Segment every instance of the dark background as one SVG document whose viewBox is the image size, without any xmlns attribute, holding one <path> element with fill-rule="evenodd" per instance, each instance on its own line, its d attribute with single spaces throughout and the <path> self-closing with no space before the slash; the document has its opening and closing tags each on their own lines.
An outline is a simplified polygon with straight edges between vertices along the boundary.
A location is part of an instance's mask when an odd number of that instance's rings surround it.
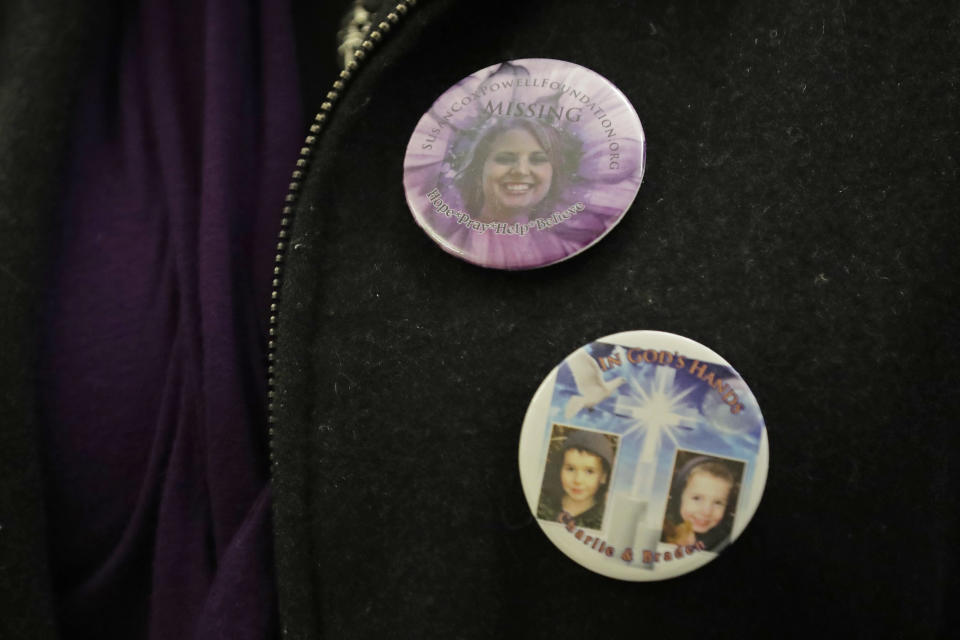
<svg viewBox="0 0 960 640">
<path fill-rule="evenodd" d="M 756 636 L 953 637 L 957 619 L 957 364 L 958 112 L 960 7 L 954 2 L 531 2 L 423 0 L 374 52 L 339 101 L 318 143 L 296 212 L 283 281 L 276 356 L 274 475 L 281 624 L 287 638 L 341 637 Z M 680 333 L 711 347 L 738 369 L 758 399 L 770 434 L 771 467 L 763 502 L 745 533 L 714 562 L 693 574 L 663 583 L 629 584 L 590 574 L 549 545 L 526 508 L 516 467 L 517 440 L 526 404 L 544 376 L 572 350 L 603 335 L 634 328 Z M 594 248 L 566 263 L 527 273 L 492 272 L 460 262 L 433 246 L 406 210 L 401 181 L 403 150 L 416 122 L 437 96 L 465 75 L 496 62 L 525 56 L 567 59 L 600 72 L 624 91 L 640 115 L 648 140 L 648 170 L 636 201 L 623 222 Z M 0 118 L 27 126 L 1 127 L 0 200 L 2 374 L 0 628 L 16 639 L 52 631 L 35 447 L 32 363 L 47 211 L 81 55 L 70 57 L 109 28 L 93 2 L 80 18 L 13 2 L 3 7 L 0 65 L 19 74 L 6 85 L 34 97 L 26 102 L 0 94 Z M 316 111 L 335 70 L 329 54 L 334 26 L 320 8 L 297 4 L 298 43 L 307 112 Z"/>
<path fill-rule="evenodd" d="M 678 637 L 746 635 L 949 636 L 956 563 L 955 389 L 957 234 L 957 8 L 954 4 L 741 2 L 466 3 L 423 2 L 373 55 L 344 94 L 321 137 L 296 212 L 281 296 L 277 360 L 278 560 L 281 571 L 281 608 L 298 638 L 324 627 L 335 637 L 415 633 L 444 637 L 522 637 L 663 634 Z M 693 574 L 663 583 L 627 584 L 597 576 L 570 562 L 545 539 L 526 508 L 516 470 L 516 444 L 527 403 L 543 377 L 572 350 L 603 335 L 630 329 L 658 329 L 688 336 L 715 349 L 741 373 L 759 400 L 770 433 L 771 463 L 767 490 L 753 523 L 715 562 Z M 402 159 L 409 132 L 437 96 L 468 73 L 500 61 L 528 56 L 575 61 L 604 75 L 624 91 L 640 115 L 649 142 L 646 179 L 627 218 L 593 249 L 565 263 L 532 272 L 504 273 L 473 267 L 444 254 L 412 223 L 401 186 Z"/>
</svg>

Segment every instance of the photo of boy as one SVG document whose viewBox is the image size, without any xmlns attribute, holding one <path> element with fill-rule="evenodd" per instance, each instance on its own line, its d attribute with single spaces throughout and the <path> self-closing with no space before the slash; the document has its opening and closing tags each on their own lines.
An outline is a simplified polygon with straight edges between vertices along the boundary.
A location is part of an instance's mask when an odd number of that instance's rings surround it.
<svg viewBox="0 0 960 640">
<path fill-rule="evenodd" d="M 583 528 L 600 530 L 602 526 L 607 494 L 618 441 L 615 435 L 554 424 L 548 453 L 537 514 L 539 519 L 557 522 L 570 522 Z"/>
<path fill-rule="evenodd" d="M 703 543 L 705 550 L 717 551 L 728 542 L 732 529 L 744 466 L 743 462 L 704 455 L 694 452 L 680 451 L 677 455 L 663 526 L 661 541 L 673 544 L 684 545 Z"/>
</svg>

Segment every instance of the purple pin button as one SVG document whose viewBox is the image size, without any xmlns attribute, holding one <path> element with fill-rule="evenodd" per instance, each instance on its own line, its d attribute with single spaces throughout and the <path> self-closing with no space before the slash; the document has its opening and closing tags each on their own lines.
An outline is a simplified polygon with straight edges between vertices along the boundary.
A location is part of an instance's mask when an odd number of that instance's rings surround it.
<svg viewBox="0 0 960 640">
<path fill-rule="evenodd" d="M 599 74 L 576 64 L 550 59 L 521 59 L 490 66 L 463 79 L 439 97 L 417 125 L 408 145 L 404 163 L 404 183 L 407 201 L 417 223 L 447 252 L 481 266 L 503 269 L 527 269 L 546 266 L 566 259 L 595 244 L 619 222 L 637 195 L 645 168 L 645 137 L 639 118 L 624 94 Z"/>
</svg>

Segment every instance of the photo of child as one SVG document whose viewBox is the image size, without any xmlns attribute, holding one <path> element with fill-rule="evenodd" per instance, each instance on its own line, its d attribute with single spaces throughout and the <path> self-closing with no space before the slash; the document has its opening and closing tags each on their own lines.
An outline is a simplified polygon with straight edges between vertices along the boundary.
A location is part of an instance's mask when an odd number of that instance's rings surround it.
<svg viewBox="0 0 960 640">
<path fill-rule="evenodd" d="M 618 436 L 604 433 L 555 424 L 552 431 L 537 513 L 539 519 L 557 522 L 571 522 L 583 528 L 598 530 L 602 527 L 607 495 L 618 444 Z"/>
<path fill-rule="evenodd" d="M 682 450 L 677 453 L 662 532 L 661 541 L 673 544 L 684 545 L 703 543 L 705 550 L 717 551 L 727 543 L 731 535 L 744 467 L 743 462 Z"/>
</svg>

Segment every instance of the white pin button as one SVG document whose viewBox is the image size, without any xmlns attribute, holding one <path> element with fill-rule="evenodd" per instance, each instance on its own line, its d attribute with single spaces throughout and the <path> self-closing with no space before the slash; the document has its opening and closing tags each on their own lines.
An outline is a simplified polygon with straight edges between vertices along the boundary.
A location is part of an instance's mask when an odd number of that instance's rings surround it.
<svg viewBox="0 0 960 640">
<path fill-rule="evenodd" d="M 721 356 L 699 343 L 677 335 L 653 331 L 633 331 L 607 336 L 578 349 L 550 372 L 535 394 L 523 423 L 519 451 L 521 481 L 527 502 L 547 537 L 567 556 L 590 570 L 614 578 L 635 581 L 661 580 L 688 573 L 711 561 L 741 534 L 760 502 L 768 471 L 768 443 L 764 422 L 757 401 L 741 377 Z"/>
</svg>

